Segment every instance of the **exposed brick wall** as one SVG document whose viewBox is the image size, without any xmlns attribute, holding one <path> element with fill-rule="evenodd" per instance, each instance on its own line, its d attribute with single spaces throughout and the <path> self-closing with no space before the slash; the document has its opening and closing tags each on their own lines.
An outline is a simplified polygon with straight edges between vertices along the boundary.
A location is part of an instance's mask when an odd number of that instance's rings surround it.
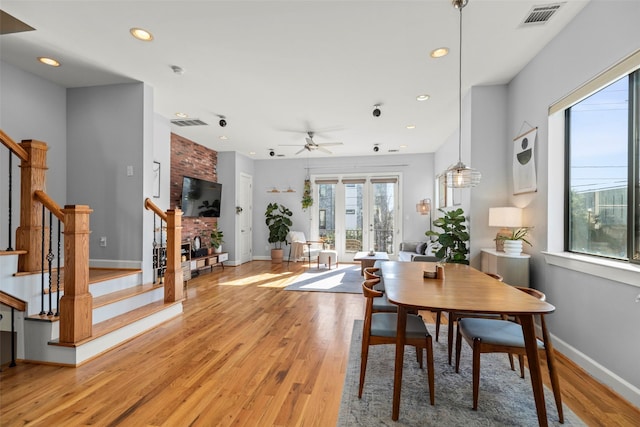
<svg viewBox="0 0 640 427">
<path fill-rule="evenodd" d="M 170 208 L 180 207 L 183 177 L 187 176 L 217 182 L 217 152 L 178 135 L 171 133 L 170 197 Z M 217 222 L 217 218 L 192 218 L 182 217 L 182 240 L 192 242 L 195 236 L 200 235 L 202 240 L 202 247 L 209 246 L 208 232 Z"/>
</svg>

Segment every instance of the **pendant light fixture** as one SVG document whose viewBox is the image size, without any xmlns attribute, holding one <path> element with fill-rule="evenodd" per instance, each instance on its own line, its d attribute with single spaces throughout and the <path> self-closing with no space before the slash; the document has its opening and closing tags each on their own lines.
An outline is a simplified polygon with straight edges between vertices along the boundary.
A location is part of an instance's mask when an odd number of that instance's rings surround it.
<svg viewBox="0 0 640 427">
<path fill-rule="evenodd" d="M 445 171 L 446 177 L 446 183 L 448 187 L 457 188 L 468 188 L 477 186 L 481 178 L 481 173 L 475 169 L 466 166 L 461 160 L 462 130 L 462 24 L 462 9 L 468 4 L 468 0 L 452 0 L 453 7 L 458 9 L 460 14 L 459 21 L 459 83 L 458 87 L 459 103 L 459 159 L 458 163 L 452 166 Z"/>
</svg>

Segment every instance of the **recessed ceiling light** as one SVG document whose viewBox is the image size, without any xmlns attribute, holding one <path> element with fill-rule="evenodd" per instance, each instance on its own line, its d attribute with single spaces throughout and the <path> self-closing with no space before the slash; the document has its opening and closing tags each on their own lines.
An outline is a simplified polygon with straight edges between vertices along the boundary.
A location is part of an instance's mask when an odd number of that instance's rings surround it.
<svg viewBox="0 0 640 427">
<path fill-rule="evenodd" d="M 426 94 L 421 94 L 423 95 L 419 95 L 415 98 L 419 101 L 424 101 L 429 99 L 430 97 L 430 95 Z"/>
<path fill-rule="evenodd" d="M 135 28 L 135 27 L 130 29 L 130 34 L 131 32 L 132 36 L 142 41 L 152 41 L 153 39 L 153 35 L 148 31 L 141 28 Z"/>
<path fill-rule="evenodd" d="M 174 114 L 176 115 L 175 116 L 179 117 L 180 118 L 187 118 L 189 117 L 188 114 L 182 112 L 178 112 Z"/>
<path fill-rule="evenodd" d="M 403 144 L 399 146 L 401 147 L 399 148 L 405 148 L 409 147 L 405 144 Z"/>
<path fill-rule="evenodd" d="M 254 155 L 257 153 L 254 151 L 250 151 L 249 153 L 250 155 Z"/>
<path fill-rule="evenodd" d="M 446 47 L 443 47 L 435 49 L 429 55 L 433 58 L 439 58 L 445 56 L 449 53 L 449 49 Z"/>
<path fill-rule="evenodd" d="M 408 129 L 415 129 L 416 127 L 416 125 L 412 124 L 408 125 L 405 127 Z"/>
<path fill-rule="evenodd" d="M 42 63 L 47 65 L 55 67 L 59 67 L 61 65 L 60 62 L 52 58 L 46 57 L 39 57 L 36 59 Z"/>
<path fill-rule="evenodd" d="M 228 140 L 228 137 L 226 135 L 222 135 L 218 138 L 221 140 Z"/>
</svg>

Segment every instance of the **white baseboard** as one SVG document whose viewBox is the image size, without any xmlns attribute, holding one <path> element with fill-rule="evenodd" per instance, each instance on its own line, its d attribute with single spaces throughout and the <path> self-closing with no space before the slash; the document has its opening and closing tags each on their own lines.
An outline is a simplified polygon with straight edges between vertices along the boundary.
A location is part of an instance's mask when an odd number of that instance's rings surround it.
<svg viewBox="0 0 640 427">
<path fill-rule="evenodd" d="M 552 334 L 553 343 L 555 350 L 561 353 L 579 366 L 599 381 L 612 389 L 623 397 L 636 407 L 640 408 L 640 389 L 631 384 L 619 376 L 589 357 Z"/>
<path fill-rule="evenodd" d="M 271 257 L 269 256 L 253 256 L 253 258 L 251 259 L 256 260 L 271 261 Z"/>
<path fill-rule="evenodd" d="M 101 268 L 117 268 L 138 269 L 142 269 L 142 261 L 118 260 L 94 259 L 90 259 L 89 263 L 90 267 Z"/>
</svg>

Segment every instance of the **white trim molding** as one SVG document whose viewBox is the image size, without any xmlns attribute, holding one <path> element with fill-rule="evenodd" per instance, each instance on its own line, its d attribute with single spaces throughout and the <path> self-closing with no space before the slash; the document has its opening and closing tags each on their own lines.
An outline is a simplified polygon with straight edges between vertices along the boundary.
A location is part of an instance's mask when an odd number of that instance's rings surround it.
<svg viewBox="0 0 640 427">
<path fill-rule="evenodd" d="M 616 281 L 638 287 L 640 287 L 640 265 L 609 259 L 567 252 L 549 252 L 543 251 L 546 263 L 552 265 L 607 279 Z"/>
</svg>

